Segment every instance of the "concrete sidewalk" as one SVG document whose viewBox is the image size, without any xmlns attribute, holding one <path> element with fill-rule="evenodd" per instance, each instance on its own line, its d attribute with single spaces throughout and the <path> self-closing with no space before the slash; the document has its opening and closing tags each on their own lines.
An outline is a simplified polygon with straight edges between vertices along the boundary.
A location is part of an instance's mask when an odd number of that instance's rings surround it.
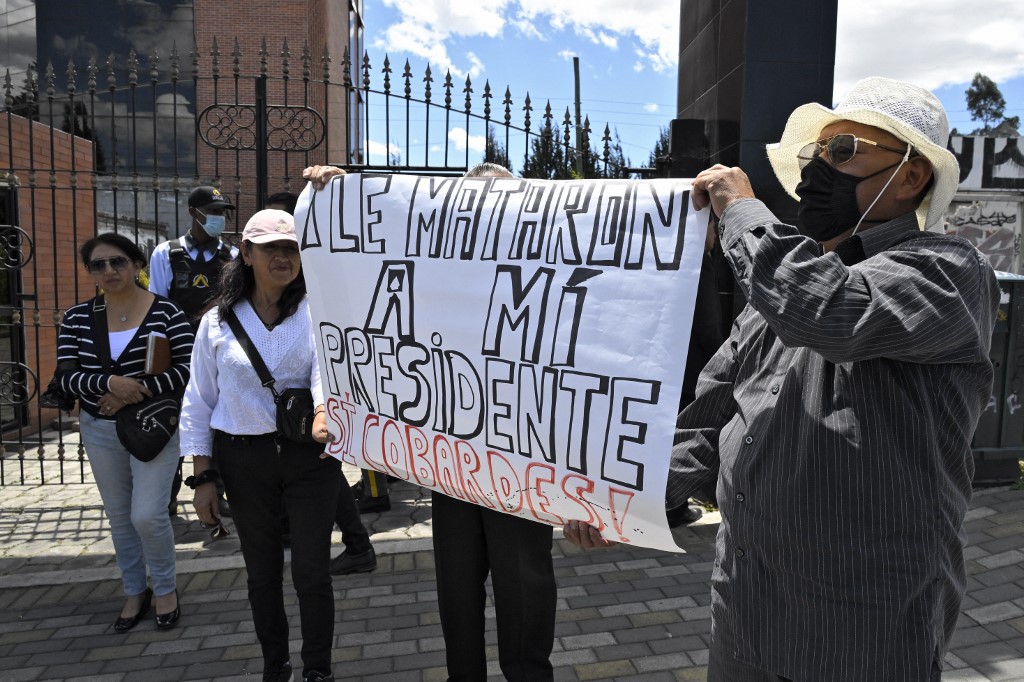
<svg viewBox="0 0 1024 682">
<path fill-rule="evenodd" d="M 183 617 L 177 630 L 158 632 L 149 620 L 123 636 L 110 629 L 123 601 L 111 543 L 95 487 L 89 484 L 0 486 L 0 680 L 258 680 L 263 666 L 246 600 L 245 573 L 235 536 L 211 543 L 192 513 L 183 511 L 175 521 Z M 554 661 L 557 680 L 704 680 L 706 675 L 710 577 L 717 514 L 680 534 L 690 553 L 676 554 L 621 546 L 610 550 L 584 552 L 557 538 L 554 553 L 560 590 Z M 335 672 L 339 680 L 433 681 L 445 679 L 443 643 L 438 619 L 431 547 L 429 493 L 400 482 L 392 492 L 393 509 L 388 513 L 364 516 L 380 559 L 376 573 L 335 578 L 337 612 Z M 977 492 L 968 516 L 968 591 L 943 681 L 1024 680 L 1024 491 L 996 488 Z M 487 621 L 491 679 L 499 680 L 492 609 Z M 286 586 L 286 600 L 295 635 L 299 629 L 294 592 Z M 300 669 L 299 641 L 292 642 L 292 663 Z"/>
</svg>

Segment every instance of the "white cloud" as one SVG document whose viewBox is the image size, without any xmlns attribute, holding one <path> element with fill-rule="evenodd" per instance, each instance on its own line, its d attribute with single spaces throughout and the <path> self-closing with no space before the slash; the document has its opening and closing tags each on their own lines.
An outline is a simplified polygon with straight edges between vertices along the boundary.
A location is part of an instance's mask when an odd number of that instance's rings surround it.
<svg viewBox="0 0 1024 682">
<path fill-rule="evenodd" d="M 882 75 L 909 80 L 931 88 L 968 82 L 979 71 L 999 82 L 1024 74 L 1024 51 L 1019 47 L 1024 30 L 1024 3 L 1019 0 L 986 0 L 983 10 L 957 0 L 839 0 L 835 81 L 837 99 L 857 80 L 868 75 Z M 604 49 L 617 50 L 623 41 L 629 41 L 637 56 L 632 68 L 671 74 L 678 63 L 680 0 L 651 0 L 629 4 L 618 0 L 493 0 L 485 4 L 453 0 L 381 0 L 400 15 L 399 22 L 387 27 L 373 45 L 378 49 L 407 52 L 423 58 L 462 78 L 484 68 L 469 56 L 455 61 L 448 53 L 447 41 L 461 37 L 501 37 L 505 30 L 516 32 L 522 39 L 545 40 L 563 29 Z M 566 59 L 568 51 L 563 49 L 558 55 Z"/>
<path fill-rule="evenodd" d="M 383 0 L 384 4 L 394 9 L 401 16 L 398 22 L 386 28 L 372 46 L 377 49 L 406 52 L 423 58 L 459 76 L 472 75 L 472 64 L 457 63 L 450 57 L 446 43 L 450 38 L 479 36 L 500 37 L 506 25 L 529 39 L 545 39 L 545 32 L 568 30 L 596 45 L 615 51 L 622 39 L 633 38 L 643 46 L 641 58 L 655 71 L 661 72 L 675 67 L 678 59 L 679 0 L 648 0 L 642 3 L 623 3 L 619 0 L 592 0 L 586 3 L 570 0 L 494 0 L 487 3 L 473 3 L 460 0 Z"/>
<path fill-rule="evenodd" d="M 476 79 L 484 70 L 484 63 L 472 52 L 468 52 L 466 57 L 470 64 L 470 67 L 467 75 L 474 79 Z"/>
<path fill-rule="evenodd" d="M 449 56 L 446 44 L 447 39 L 462 36 L 481 36 L 496 37 L 501 34 L 505 21 L 502 11 L 511 0 L 491 0 L 487 3 L 473 3 L 454 0 L 384 0 L 384 4 L 395 9 L 401 17 L 399 22 L 386 28 L 381 36 L 372 43 L 374 48 L 391 52 L 404 52 L 421 57 L 444 70 L 450 69 L 454 77 L 464 78 L 468 75 L 473 76 L 473 67 L 483 67 L 472 55 L 467 55 L 468 65 L 456 62 Z"/>
<path fill-rule="evenodd" d="M 597 34 L 598 42 L 608 48 L 614 50 L 618 49 L 618 39 L 614 36 L 602 31 Z"/>
<path fill-rule="evenodd" d="M 611 49 L 616 49 L 618 40 L 631 37 L 637 39 L 644 48 L 644 58 L 653 70 L 660 72 L 675 67 L 678 57 L 680 6 L 678 0 L 647 0 L 641 3 L 624 3 L 619 0 L 591 0 L 583 4 L 575 0 L 518 0 L 518 19 L 547 24 L 554 30 L 570 29 L 579 35 Z"/>
<path fill-rule="evenodd" d="M 976 72 L 984 73 L 998 83 L 1024 74 L 1024 51 L 1020 44 L 1024 29 L 1024 4 L 1018 0 L 986 0 L 983 9 L 953 0 L 841 0 L 839 4 L 835 75 L 835 99 L 840 99 L 858 79 L 868 76 L 877 75 L 907 80 L 932 89 L 945 85 L 969 82 Z"/>
<path fill-rule="evenodd" d="M 467 147 L 472 151 L 481 153 L 485 151 L 486 139 L 484 135 L 467 135 L 466 129 L 457 127 L 451 129 L 448 134 L 448 138 L 449 142 L 453 143 L 458 151 L 465 151 Z"/>
<path fill-rule="evenodd" d="M 393 143 L 385 144 L 371 139 L 368 144 L 368 163 L 377 164 L 381 164 L 385 163 L 386 158 L 392 156 L 401 156 L 401 148 Z"/>
<path fill-rule="evenodd" d="M 576 51 L 567 49 L 559 51 L 557 55 L 566 61 L 571 61 L 575 57 L 579 56 Z"/>
<path fill-rule="evenodd" d="M 655 103 L 647 103 L 643 105 L 644 111 L 648 113 L 659 113 L 659 105 Z"/>
</svg>

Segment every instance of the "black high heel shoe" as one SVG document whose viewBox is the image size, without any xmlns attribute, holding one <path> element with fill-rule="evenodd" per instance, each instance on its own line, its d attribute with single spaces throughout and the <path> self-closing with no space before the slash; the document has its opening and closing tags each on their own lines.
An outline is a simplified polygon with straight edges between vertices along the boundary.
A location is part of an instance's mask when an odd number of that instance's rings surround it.
<svg viewBox="0 0 1024 682">
<path fill-rule="evenodd" d="M 163 614 L 157 613 L 155 618 L 156 622 L 156 626 L 158 630 L 166 630 L 173 629 L 177 624 L 180 617 L 180 600 L 178 596 L 177 590 L 175 590 L 177 604 L 174 610 L 168 613 Z"/>
<path fill-rule="evenodd" d="M 146 592 L 142 596 L 142 602 L 138 611 L 134 616 L 128 617 L 118 617 L 114 623 L 113 628 L 116 633 L 124 633 L 134 628 L 147 613 L 151 607 L 153 593 L 151 589 L 147 588 Z"/>
</svg>

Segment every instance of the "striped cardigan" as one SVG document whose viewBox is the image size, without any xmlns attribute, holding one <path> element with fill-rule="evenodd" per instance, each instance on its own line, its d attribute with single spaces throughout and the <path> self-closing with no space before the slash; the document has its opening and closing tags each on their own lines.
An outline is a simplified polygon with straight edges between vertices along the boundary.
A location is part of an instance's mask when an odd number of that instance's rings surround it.
<svg viewBox="0 0 1024 682">
<path fill-rule="evenodd" d="M 100 415 L 97 405 L 98 399 L 109 390 L 110 376 L 138 377 L 153 395 L 182 391 L 189 381 L 191 353 L 194 337 L 186 316 L 177 304 L 166 298 L 157 295 L 139 328 L 117 361 L 112 361 L 112 373 L 104 372 L 96 345 L 93 314 L 94 298 L 67 309 L 63 318 L 58 338 L 57 360 L 59 381 L 63 390 L 78 397 L 83 410 L 97 418 L 113 420 L 114 416 Z M 172 356 L 172 366 L 164 373 L 150 376 L 143 374 L 146 350 L 146 340 L 152 331 L 166 335 L 170 343 Z"/>
</svg>

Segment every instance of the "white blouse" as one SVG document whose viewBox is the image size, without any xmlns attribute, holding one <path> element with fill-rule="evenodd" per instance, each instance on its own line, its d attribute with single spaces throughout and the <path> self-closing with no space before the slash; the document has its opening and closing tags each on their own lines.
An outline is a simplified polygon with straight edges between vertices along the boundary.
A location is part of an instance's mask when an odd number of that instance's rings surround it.
<svg viewBox="0 0 1024 682">
<path fill-rule="evenodd" d="M 191 360 L 191 376 L 183 400 L 180 424 L 181 457 L 210 456 L 212 452 L 213 429 L 236 435 L 259 435 L 276 431 L 276 409 L 270 389 L 265 388 L 227 323 L 221 324 L 217 308 L 213 308 L 203 316 L 197 332 Z M 267 330 L 247 299 L 234 305 L 235 313 L 261 355 L 275 381 L 275 387 L 279 392 L 289 388 L 311 387 L 315 406 L 324 403 L 308 302 L 304 297 L 295 313 L 271 331 Z"/>
</svg>

